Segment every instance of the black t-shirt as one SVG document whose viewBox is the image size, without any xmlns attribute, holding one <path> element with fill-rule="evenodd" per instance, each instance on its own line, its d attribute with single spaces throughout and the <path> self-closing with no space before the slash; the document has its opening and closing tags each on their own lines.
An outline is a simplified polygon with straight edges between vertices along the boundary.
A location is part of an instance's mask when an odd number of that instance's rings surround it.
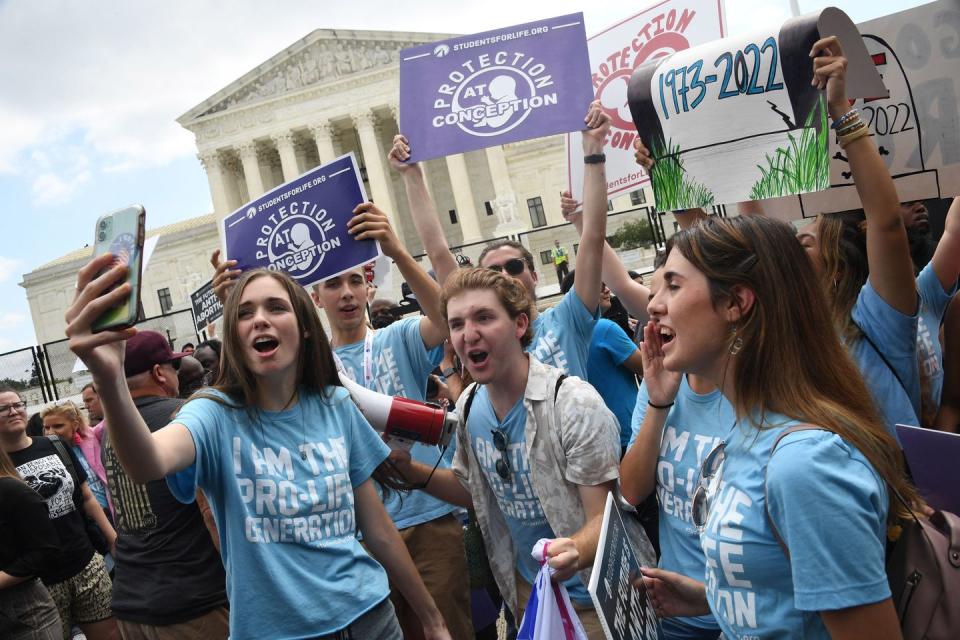
<svg viewBox="0 0 960 640">
<path fill-rule="evenodd" d="M 36 492 L 19 479 L 8 477 L 0 477 L 0 570 L 16 577 L 38 577 L 56 567 L 60 551 L 60 542 L 53 524 L 49 521 L 47 506 Z"/>
<path fill-rule="evenodd" d="M 118 535 L 115 557 L 116 564 L 112 597 L 112 611 L 121 620 L 152 625 L 165 625 L 185 622 L 226 604 L 225 576 L 221 558 L 214 546 L 197 504 L 184 505 L 175 499 L 163 479 L 140 485 L 129 479 L 120 464 L 109 438 L 105 435 L 102 445 L 103 458 L 115 511 L 115 522 Z M 182 403 L 176 399 L 160 397 L 137 398 L 134 403 L 152 432 L 167 425 Z"/>
<path fill-rule="evenodd" d="M 44 583 L 50 585 L 69 579 L 84 569 L 95 553 L 86 531 L 82 509 L 83 500 L 80 486 L 76 486 L 69 470 L 65 467 L 52 442 L 46 437 L 32 438 L 32 443 L 28 448 L 8 453 L 23 481 L 41 496 L 47 507 L 49 520 L 53 523 L 60 540 L 60 552 L 57 561 L 41 577 Z M 86 482 L 86 473 L 69 446 L 64 446 L 73 464 L 76 475 L 81 484 Z"/>
</svg>

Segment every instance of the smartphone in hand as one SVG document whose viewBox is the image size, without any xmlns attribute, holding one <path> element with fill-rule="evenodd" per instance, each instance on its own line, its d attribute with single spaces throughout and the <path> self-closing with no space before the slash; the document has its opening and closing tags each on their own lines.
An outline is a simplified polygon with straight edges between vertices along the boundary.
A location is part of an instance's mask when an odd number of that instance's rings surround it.
<svg viewBox="0 0 960 640">
<path fill-rule="evenodd" d="M 136 322 L 140 305 L 141 272 L 145 231 L 145 209 L 139 205 L 132 205 L 123 209 L 101 216 L 96 223 L 94 253 L 94 258 L 109 253 L 115 257 L 114 263 L 103 271 L 119 264 L 128 265 L 128 271 L 124 280 L 116 283 L 110 290 L 128 281 L 131 286 L 131 295 L 122 302 L 106 311 L 93 322 L 92 332 L 121 329 L 133 326 Z"/>
</svg>

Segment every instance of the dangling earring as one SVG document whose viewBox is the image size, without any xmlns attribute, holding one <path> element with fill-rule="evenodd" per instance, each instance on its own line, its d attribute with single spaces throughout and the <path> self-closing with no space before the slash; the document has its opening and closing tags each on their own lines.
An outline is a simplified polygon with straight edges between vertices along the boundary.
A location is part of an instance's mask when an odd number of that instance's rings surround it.
<svg viewBox="0 0 960 640">
<path fill-rule="evenodd" d="M 734 338 L 730 346 L 729 351 L 730 354 L 735 356 L 742 350 L 743 346 L 743 340 L 741 336 L 737 335 L 738 333 L 737 329 L 733 329 L 733 336 Z"/>
</svg>

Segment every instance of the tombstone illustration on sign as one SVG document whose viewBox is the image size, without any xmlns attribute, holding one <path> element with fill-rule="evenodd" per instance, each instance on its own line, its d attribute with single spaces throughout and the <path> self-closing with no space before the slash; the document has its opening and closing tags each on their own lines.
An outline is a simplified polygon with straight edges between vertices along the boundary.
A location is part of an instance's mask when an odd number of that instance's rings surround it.
<svg viewBox="0 0 960 640">
<path fill-rule="evenodd" d="M 643 63 L 721 38 L 725 35 L 723 5 L 715 0 L 665 0 L 590 37 L 588 41 L 592 79 L 595 96 L 611 119 L 611 133 L 605 144 L 608 197 L 633 190 L 649 182 L 649 177 L 636 163 L 633 156 L 633 142 L 637 134 L 628 105 L 628 84 L 633 71 Z M 568 183 L 573 196 L 579 201 L 582 197 L 583 169 L 580 134 L 578 130 L 567 135 Z"/>
<path fill-rule="evenodd" d="M 790 19 L 778 28 L 760 29 L 748 35 L 727 38 L 676 53 L 642 65 L 631 76 L 628 99 L 636 128 L 657 161 L 651 173 L 658 211 L 662 211 L 771 198 L 829 188 L 828 119 L 824 95 L 811 84 L 813 73 L 809 53 L 817 39 L 836 34 L 848 59 L 847 94 L 853 97 L 888 95 L 853 22 L 841 11 L 830 7 L 818 14 Z"/>
<path fill-rule="evenodd" d="M 577 13 L 461 37 L 402 50 L 400 57 L 400 127 L 411 143 L 411 161 L 415 162 L 507 143 L 581 129 L 592 95 L 583 16 Z"/>
</svg>

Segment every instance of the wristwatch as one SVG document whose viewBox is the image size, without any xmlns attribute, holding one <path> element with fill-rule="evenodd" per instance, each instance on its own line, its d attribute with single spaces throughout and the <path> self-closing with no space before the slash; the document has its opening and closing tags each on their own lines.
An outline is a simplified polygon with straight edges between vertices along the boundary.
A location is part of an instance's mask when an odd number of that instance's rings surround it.
<svg viewBox="0 0 960 640">
<path fill-rule="evenodd" d="M 584 164 L 598 164 L 605 163 L 606 158 L 604 153 L 598 153 L 584 156 Z"/>
<path fill-rule="evenodd" d="M 447 379 L 456 374 L 457 374 L 457 370 L 451 366 L 441 371 L 441 376 L 445 379 Z"/>
</svg>

